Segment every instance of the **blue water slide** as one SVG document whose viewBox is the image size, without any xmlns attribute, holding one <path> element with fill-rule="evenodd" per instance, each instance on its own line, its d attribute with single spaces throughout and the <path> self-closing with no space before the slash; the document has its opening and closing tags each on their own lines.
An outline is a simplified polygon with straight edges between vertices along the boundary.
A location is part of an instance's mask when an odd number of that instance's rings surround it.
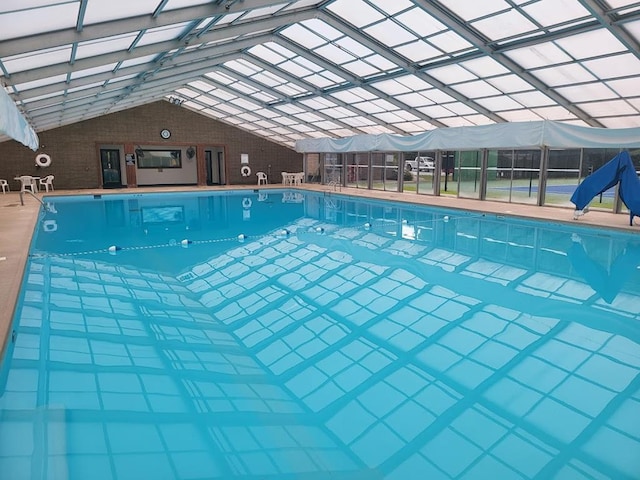
<svg viewBox="0 0 640 480">
<path fill-rule="evenodd" d="M 637 175 L 628 151 L 622 151 L 611 160 L 583 180 L 574 192 L 570 201 L 576 205 L 576 212 L 584 212 L 589 202 L 596 196 L 614 186 L 619 184 L 619 194 L 621 199 L 630 211 L 630 225 L 632 225 L 634 216 L 640 216 L 640 180 Z"/>
</svg>

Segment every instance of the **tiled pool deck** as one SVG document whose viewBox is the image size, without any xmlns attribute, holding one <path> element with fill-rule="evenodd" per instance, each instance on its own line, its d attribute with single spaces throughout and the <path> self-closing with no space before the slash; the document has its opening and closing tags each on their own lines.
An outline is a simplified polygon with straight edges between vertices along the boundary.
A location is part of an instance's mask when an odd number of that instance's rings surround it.
<svg viewBox="0 0 640 480">
<path fill-rule="evenodd" d="M 4 349 L 26 262 L 31 238 L 38 215 L 40 203 L 30 196 L 25 194 L 22 206 L 18 192 L 0 194 L 0 353 Z M 437 197 L 407 193 L 401 193 L 345 188 L 336 192 L 332 187 L 308 184 L 301 187 L 304 189 L 356 196 L 408 202 L 412 203 L 485 212 L 558 222 L 574 223 L 572 210 L 567 208 L 541 207 L 519 204 L 461 199 L 443 196 Z M 172 187 L 111 190 L 71 190 L 53 192 L 45 195 L 75 195 L 185 191 L 199 191 L 229 189 L 256 189 L 255 185 L 245 186 L 213 187 Z M 628 222 L 628 215 L 593 211 L 578 220 L 580 224 L 613 228 L 640 233 L 640 226 L 629 227 Z M 260 188 L 282 188 L 282 185 L 276 184 Z"/>
</svg>

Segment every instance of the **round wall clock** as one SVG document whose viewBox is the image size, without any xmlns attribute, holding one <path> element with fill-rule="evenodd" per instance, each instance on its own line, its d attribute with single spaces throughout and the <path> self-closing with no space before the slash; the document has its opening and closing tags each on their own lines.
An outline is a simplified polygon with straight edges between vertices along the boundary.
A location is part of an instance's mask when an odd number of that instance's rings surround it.
<svg viewBox="0 0 640 480">
<path fill-rule="evenodd" d="M 164 129 L 162 130 L 161 130 L 160 134 L 163 139 L 167 139 L 170 138 L 171 134 L 171 133 L 168 129 Z"/>
</svg>

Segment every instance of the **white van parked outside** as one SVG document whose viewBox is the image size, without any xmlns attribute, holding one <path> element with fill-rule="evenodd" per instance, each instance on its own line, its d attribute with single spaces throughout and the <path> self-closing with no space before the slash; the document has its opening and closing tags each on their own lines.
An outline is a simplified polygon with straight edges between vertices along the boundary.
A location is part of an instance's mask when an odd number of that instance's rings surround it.
<svg viewBox="0 0 640 480">
<path fill-rule="evenodd" d="M 405 169 L 409 171 L 428 171 L 433 170 L 435 165 L 434 160 L 432 157 L 419 156 L 412 160 L 405 160 Z"/>
</svg>

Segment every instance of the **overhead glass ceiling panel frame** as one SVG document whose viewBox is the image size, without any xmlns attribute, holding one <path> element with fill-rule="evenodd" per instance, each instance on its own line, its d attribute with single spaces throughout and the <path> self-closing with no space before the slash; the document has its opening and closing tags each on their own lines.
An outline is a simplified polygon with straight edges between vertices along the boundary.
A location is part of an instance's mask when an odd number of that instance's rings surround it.
<svg viewBox="0 0 640 480">
<path fill-rule="evenodd" d="M 434 127 L 482 124 L 547 118 L 595 126 L 637 126 L 640 115 L 640 4 L 631 0 L 335 0 L 260 0 L 227 2 L 200 0 L 140 0 L 82 1 L 31 0 L 20 5 L 0 5 L 0 52 L 0 73 L 4 85 L 38 131 L 173 96 L 185 100 L 183 106 L 292 146 L 294 139 L 386 131 L 408 135 Z M 229 101 L 232 113 L 215 107 Z"/>
</svg>

